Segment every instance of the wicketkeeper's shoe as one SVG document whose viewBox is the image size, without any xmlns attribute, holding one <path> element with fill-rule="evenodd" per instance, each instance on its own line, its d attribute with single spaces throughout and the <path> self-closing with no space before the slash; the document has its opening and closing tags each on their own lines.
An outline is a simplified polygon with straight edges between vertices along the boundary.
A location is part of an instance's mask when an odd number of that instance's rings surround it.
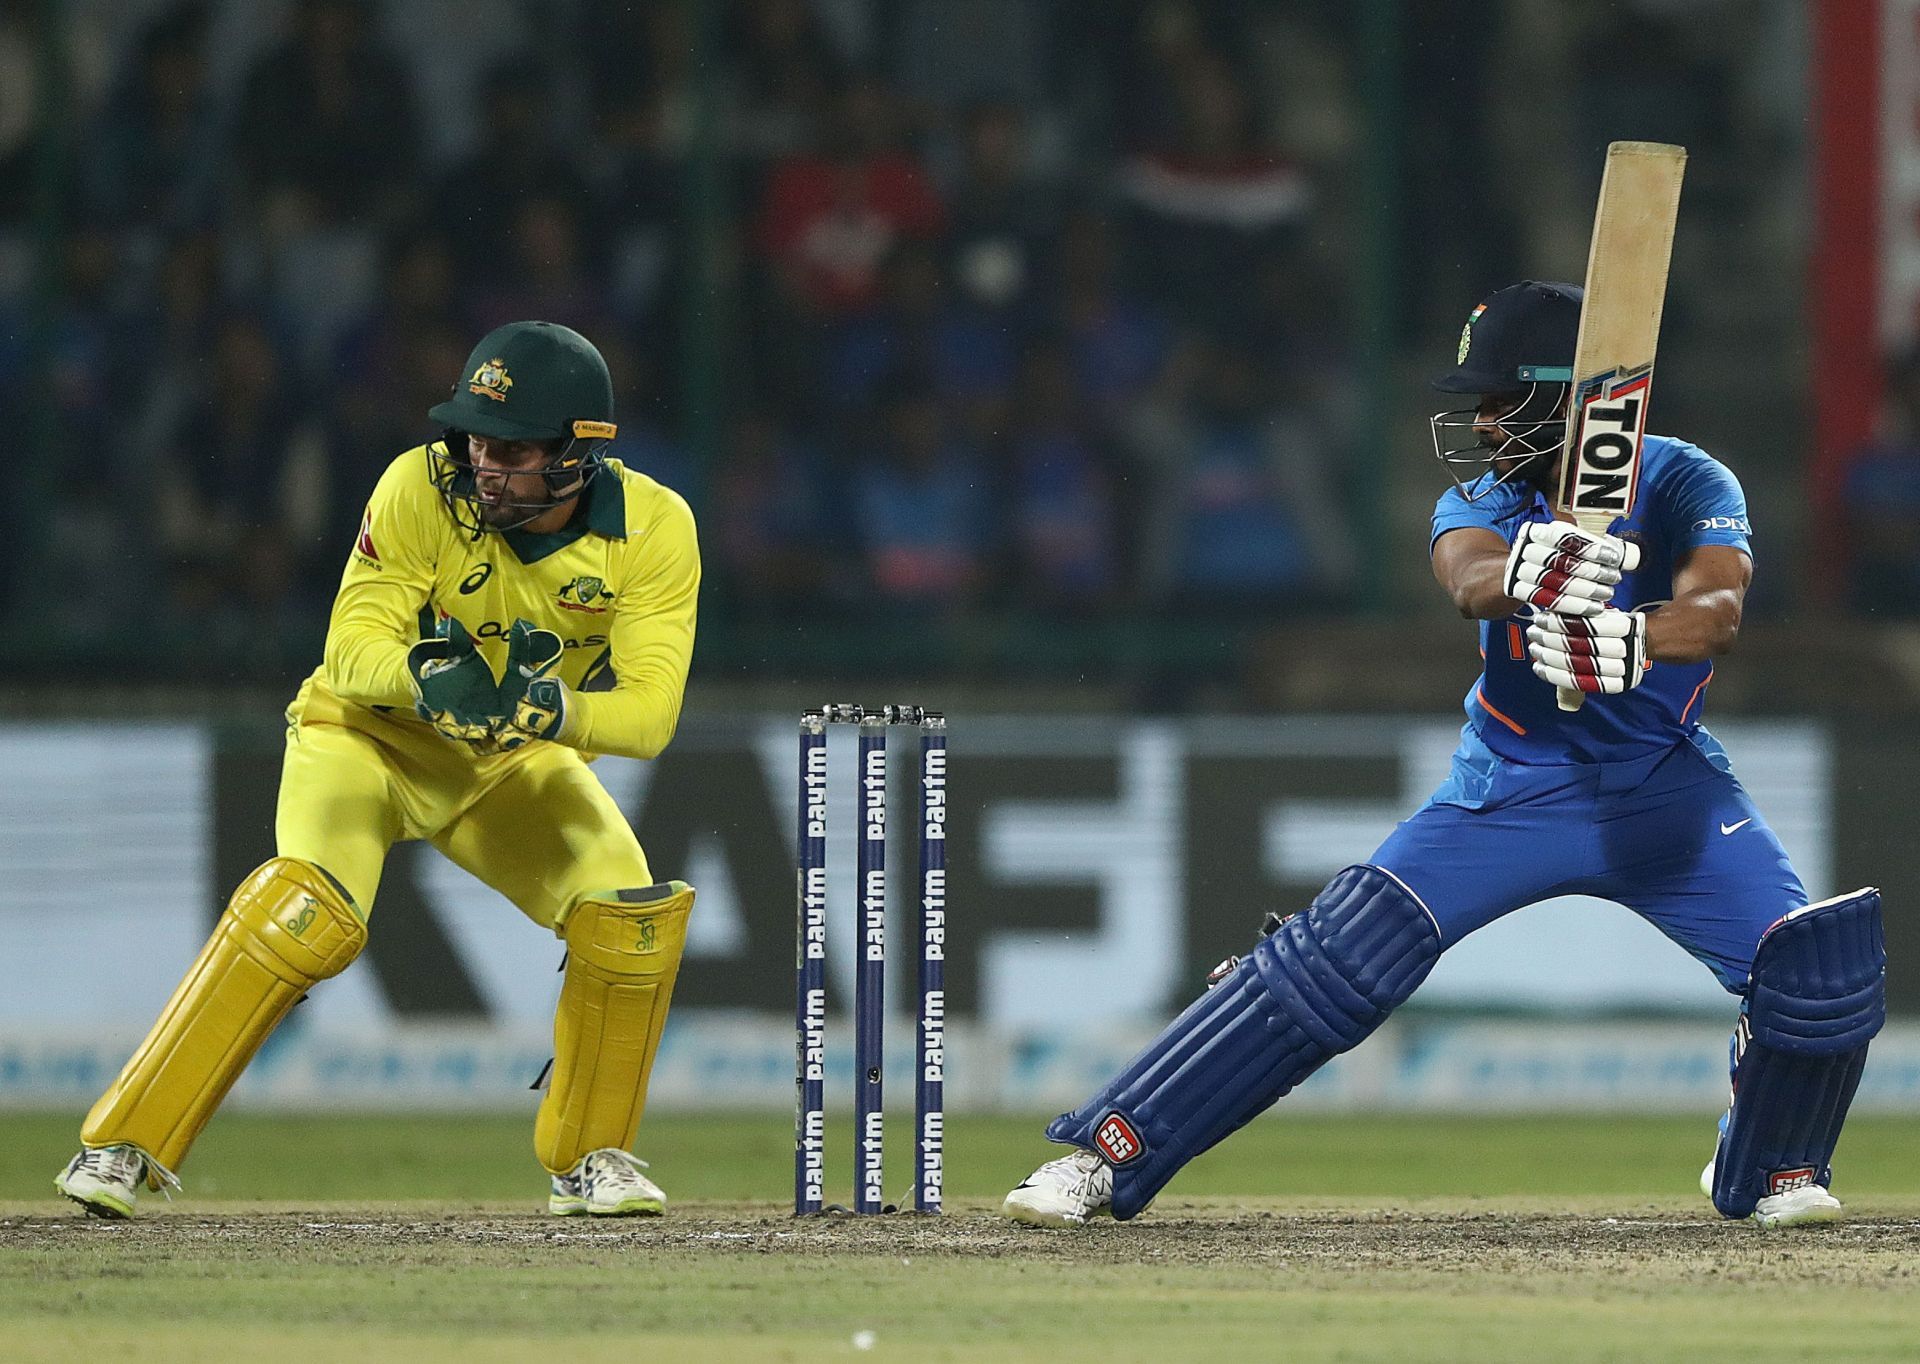
<svg viewBox="0 0 1920 1364">
<path fill-rule="evenodd" d="M 132 1216 L 140 1187 L 147 1181 L 150 1171 L 163 1190 L 180 1187 L 178 1179 L 134 1146 L 122 1144 L 81 1150 L 55 1179 L 56 1191 L 80 1205 L 88 1215 L 117 1219 Z"/>
<path fill-rule="evenodd" d="M 1076 1226 L 1085 1224 L 1091 1216 L 1110 1215 L 1114 1172 L 1108 1163 L 1091 1150 L 1079 1149 L 1064 1157 L 1045 1163 L 1005 1197 L 1002 1214 L 1015 1221 L 1037 1226 Z"/>
<path fill-rule="evenodd" d="M 1775 1230 L 1840 1221 L 1844 1215 L 1843 1205 L 1823 1185 L 1810 1184 L 1759 1199 L 1750 1219 L 1762 1228 Z M 1709 1161 L 1701 1173 L 1700 1188 L 1711 1201 L 1717 1161 Z"/>
<path fill-rule="evenodd" d="M 647 1165 L 622 1149 L 605 1148 L 588 1153 L 568 1174 L 552 1176 L 549 1210 L 553 1215 L 646 1216 L 663 1214 L 667 1196 L 643 1172 Z"/>
</svg>

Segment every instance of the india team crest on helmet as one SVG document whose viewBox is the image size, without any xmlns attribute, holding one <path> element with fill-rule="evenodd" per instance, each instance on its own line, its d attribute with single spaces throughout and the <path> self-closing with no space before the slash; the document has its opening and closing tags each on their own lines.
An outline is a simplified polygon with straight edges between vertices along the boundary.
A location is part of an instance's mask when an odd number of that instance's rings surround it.
<svg viewBox="0 0 1920 1364">
<path fill-rule="evenodd" d="M 495 356 L 475 370 L 469 384 L 470 392 L 476 395 L 488 397 L 497 401 L 505 401 L 513 381 L 507 372 L 504 359 Z"/>
<path fill-rule="evenodd" d="M 1462 329 L 1460 336 L 1455 365 L 1464 364 L 1470 348 L 1473 325 L 1485 310 L 1487 304 L 1481 303 L 1474 308 Z"/>
</svg>

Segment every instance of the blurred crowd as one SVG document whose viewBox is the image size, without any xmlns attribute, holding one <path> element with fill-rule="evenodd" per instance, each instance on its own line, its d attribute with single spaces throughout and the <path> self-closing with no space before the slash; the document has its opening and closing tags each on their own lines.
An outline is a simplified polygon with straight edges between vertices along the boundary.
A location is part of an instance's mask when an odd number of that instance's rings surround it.
<svg viewBox="0 0 1920 1364">
<path fill-rule="evenodd" d="M 1590 54 L 1621 37 L 1614 6 L 1229 0 L 73 0 L 58 6 L 0 2 L 0 348 L 17 474 L 0 506 L 0 656 L 117 657 L 197 676 L 211 647 L 238 673 L 281 674 L 310 656 L 366 493 L 387 461 L 436 434 L 425 419 L 484 330 L 515 317 L 560 320 L 598 342 L 616 375 L 620 458 L 686 493 L 700 517 L 707 571 L 703 644 L 809 620 L 862 627 L 894 613 L 1043 641 L 1152 640 L 1152 631 L 1427 600 L 1418 533 L 1441 479 L 1422 459 L 1423 375 L 1448 356 L 1466 307 L 1494 284 L 1584 255 L 1596 151 L 1611 136 L 1678 140 L 1693 149 L 1688 221 L 1715 249 L 1678 254 L 1661 350 L 1700 379 L 1665 391 L 1662 420 L 1730 458 L 1774 534 L 1799 512 L 1801 380 L 1781 372 L 1779 336 L 1799 324 L 1798 295 L 1784 284 L 1742 313 L 1715 302 L 1797 259 L 1803 94 L 1780 74 L 1801 60 L 1789 5 L 1762 7 L 1763 44 L 1746 43 L 1736 0 L 1630 0 L 1633 85 Z M 1913 418 L 1897 402 L 1885 446 L 1864 452 L 1844 496 L 1864 542 L 1849 591 L 1868 611 L 1914 611 L 1920 513 L 1906 514 Z M 1394 13 L 1398 76 L 1383 85 L 1368 14 Z M 1792 573 L 1764 577 L 1761 607 L 1793 591 Z M 1368 236 L 1385 203 L 1397 226 Z"/>
<path fill-rule="evenodd" d="M 29 527 L 9 526 L 12 605 L 25 581 L 57 582 L 67 638 L 182 625 L 200 642 L 318 629 L 367 490 L 389 459 L 434 434 L 423 414 L 456 381 L 473 340 L 501 321 L 534 316 L 571 324 L 599 344 L 616 375 L 620 459 L 688 493 L 700 513 L 712 609 L 745 620 L 885 610 L 1280 614 L 1342 601 L 1355 577 L 1346 486 L 1351 342 L 1339 326 L 1342 250 L 1309 156 L 1289 154 L 1284 87 L 1262 63 L 1328 55 L 1337 25 L 1312 5 L 1266 8 L 1191 0 L 821 0 L 673 3 L 305 0 L 253 5 L 155 0 L 116 28 L 75 22 L 61 37 L 59 164 L 44 157 L 47 78 L 33 5 L 1 12 L 0 149 L 0 372 L 20 374 L 35 327 L 52 343 L 46 392 L 59 453 Z M 1312 151 L 1340 110 L 1316 107 L 1298 139 Z M 52 288 L 32 287 L 56 222 Z"/>
</svg>

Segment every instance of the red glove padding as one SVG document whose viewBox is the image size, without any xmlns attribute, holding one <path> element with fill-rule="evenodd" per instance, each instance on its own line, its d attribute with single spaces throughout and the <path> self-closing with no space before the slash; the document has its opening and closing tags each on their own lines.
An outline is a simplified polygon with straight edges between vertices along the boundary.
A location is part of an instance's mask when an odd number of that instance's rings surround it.
<svg viewBox="0 0 1920 1364">
<path fill-rule="evenodd" d="M 1611 535 L 1596 536 L 1567 522 L 1526 522 L 1515 537 L 1504 571 L 1503 589 L 1509 597 L 1539 610 L 1579 616 L 1592 615 L 1607 608 L 1614 589 L 1624 575 L 1639 566 L 1639 546 Z"/>
<path fill-rule="evenodd" d="M 1638 686 L 1648 668 L 1645 613 L 1609 609 L 1594 615 L 1576 616 L 1544 612 L 1535 615 L 1527 630 L 1528 649 L 1533 673 L 1554 686 L 1585 693 L 1618 694 Z"/>
</svg>

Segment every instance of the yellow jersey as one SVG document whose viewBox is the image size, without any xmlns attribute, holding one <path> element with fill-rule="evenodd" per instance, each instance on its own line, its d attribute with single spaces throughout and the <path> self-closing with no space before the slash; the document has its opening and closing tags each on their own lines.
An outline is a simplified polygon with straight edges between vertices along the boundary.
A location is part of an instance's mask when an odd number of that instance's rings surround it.
<svg viewBox="0 0 1920 1364">
<path fill-rule="evenodd" d="M 428 449 L 421 445 L 394 459 L 373 490 L 333 606 L 322 664 L 303 686 L 290 711 L 296 719 L 360 726 L 355 711 L 373 710 L 432 729 L 414 716 L 415 693 L 406 662 L 410 646 L 433 633 L 437 619 L 452 617 L 464 625 L 497 677 L 504 672 L 507 630 L 520 617 L 558 634 L 564 646 L 557 674 L 571 690 L 567 743 L 587 753 L 652 758 L 665 748 L 677 725 L 693 645 L 700 566 L 694 519 L 685 501 L 671 490 L 613 459 L 591 480 L 570 523 L 557 533 L 471 532 L 458 526 L 431 480 Z"/>
</svg>

